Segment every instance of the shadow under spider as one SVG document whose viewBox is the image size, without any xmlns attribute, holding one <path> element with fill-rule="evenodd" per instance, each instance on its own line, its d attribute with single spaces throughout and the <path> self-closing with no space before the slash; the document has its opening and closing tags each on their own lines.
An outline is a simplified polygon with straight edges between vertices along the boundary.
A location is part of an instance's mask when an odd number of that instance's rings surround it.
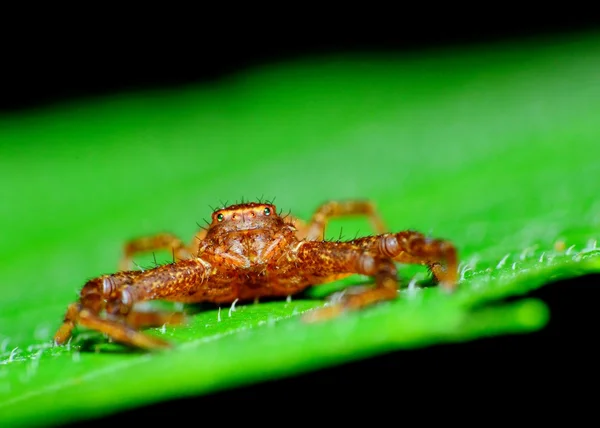
<svg viewBox="0 0 600 428">
<path fill-rule="evenodd" d="M 138 348 L 115 342 L 107 342 L 107 337 L 100 333 L 98 334 L 89 333 L 82 337 L 78 337 L 70 346 L 78 347 L 78 351 L 84 353 L 120 354 L 143 354 L 148 352 L 139 348 Z"/>
</svg>

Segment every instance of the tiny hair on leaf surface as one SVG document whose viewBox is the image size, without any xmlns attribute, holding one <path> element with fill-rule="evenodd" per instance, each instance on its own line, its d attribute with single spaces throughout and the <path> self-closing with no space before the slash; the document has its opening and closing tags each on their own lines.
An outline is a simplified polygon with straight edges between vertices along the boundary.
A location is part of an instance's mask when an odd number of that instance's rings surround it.
<svg viewBox="0 0 600 428">
<path fill-rule="evenodd" d="M 175 397 L 192 396 L 301 373 L 392 351 L 512 333 L 527 333 L 541 329 L 552 315 L 542 301 L 529 298 L 513 299 L 554 280 L 600 271 L 600 201 L 597 196 L 600 152 L 600 42 L 595 34 L 501 46 L 402 55 L 341 55 L 331 61 L 307 58 L 245 71 L 207 87 L 202 85 L 169 91 L 123 94 L 0 117 L 0 176 L 8 185 L 2 189 L 0 215 L 3 225 L 0 250 L 0 424 L 52 425 L 100 416 Z M 214 211 L 208 205 L 241 200 L 276 199 L 277 209 L 306 221 L 320 204 L 328 200 L 372 200 L 390 231 L 414 230 L 452 242 L 459 251 L 459 286 L 453 294 L 433 285 L 427 267 L 398 264 L 399 298 L 318 323 L 304 323 L 301 316 L 324 306 L 350 286 L 369 284 L 370 277 L 355 275 L 295 295 L 253 303 L 183 305 L 153 301 L 151 307 L 187 311 L 187 323 L 144 330 L 146 334 L 175 344 L 171 350 L 145 353 L 110 342 L 103 334 L 78 327 L 64 346 L 53 346 L 52 339 L 68 306 L 89 279 L 117 271 L 124 243 L 132 238 L 168 232 L 188 242 Z M 376 233 L 366 218 L 331 219 L 324 239 L 347 240 Z M 143 269 L 173 262 L 172 251 L 157 251 L 132 260 Z"/>
</svg>

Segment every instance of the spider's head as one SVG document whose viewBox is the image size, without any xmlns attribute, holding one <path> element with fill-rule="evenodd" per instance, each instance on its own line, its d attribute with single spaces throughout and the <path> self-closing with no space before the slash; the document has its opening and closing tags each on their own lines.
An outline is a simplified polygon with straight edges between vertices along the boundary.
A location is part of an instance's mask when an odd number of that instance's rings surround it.
<svg viewBox="0 0 600 428">
<path fill-rule="evenodd" d="M 212 220 L 211 227 L 217 226 L 228 231 L 252 229 L 256 229 L 265 227 L 280 219 L 277 213 L 275 205 L 263 203 L 244 203 L 231 206 L 214 211 L 212 215 Z"/>
</svg>

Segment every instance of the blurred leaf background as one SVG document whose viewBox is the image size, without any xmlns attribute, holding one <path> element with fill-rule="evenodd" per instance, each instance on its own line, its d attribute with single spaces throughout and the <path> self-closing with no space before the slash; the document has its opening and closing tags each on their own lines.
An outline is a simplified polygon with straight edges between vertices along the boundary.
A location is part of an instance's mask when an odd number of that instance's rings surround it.
<svg viewBox="0 0 600 428">
<path fill-rule="evenodd" d="M 543 328 L 549 315 L 544 303 L 531 298 L 498 305 L 504 297 L 523 294 L 549 281 L 600 270 L 597 243 L 600 227 L 598 191 L 600 124 L 600 38 L 597 34 L 467 49 L 398 54 L 358 54 L 308 58 L 254 67 L 216 82 L 173 89 L 119 94 L 0 117 L 1 240 L 0 251 L 0 421 L 43 425 L 98 416 L 170 398 L 206 393 L 270 378 L 286 376 L 386 352 L 505 333 L 525 333 Z M 461 251 L 461 290 L 450 297 L 428 287 L 424 269 L 403 266 L 403 299 L 319 325 L 301 324 L 298 314 L 322 305 L 321 297 L 348 284 L 366 280 L 354 277 L 291 301 L 238 306 L 237 310 L 200 307 L 188 326 L 151 331 L 180 345 L 172 352 L 160 354 L 128 353 L 83 330 L 68 348 L 51 348 L 51 338 L 67 307 L 87 278 L 114 271 L 125 239 L 167 230 L 189 240 L 213 206 L 258 197 L 274 198 L 278 207 L 307 219 L 319 204 L 330 199 L 365 198 L 375 201 L 391 230 L 415 229 L 454 241 Z M 365 219 L 333 221 L 328 237 L 350 238 L 371 233 Z M 168 262 L 170 254 L 160 254 L 157 261 Z M 142 266 L 152 265 L 152 258 L 140 259 Z"/>
</svg>

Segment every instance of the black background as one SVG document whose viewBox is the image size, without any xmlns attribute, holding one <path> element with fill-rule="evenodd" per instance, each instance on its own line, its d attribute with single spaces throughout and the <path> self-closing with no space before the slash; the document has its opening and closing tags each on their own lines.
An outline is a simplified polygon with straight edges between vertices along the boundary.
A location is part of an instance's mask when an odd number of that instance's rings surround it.
<svg viewBox="0 0 600 428">
<path fill-rule="evenodd" d="M 226 14 L 203 14 L 180 23 L 167 17 L 160 21 L 134 17 L 114 19 L 117 13 L 113 13 L 108 21 L 100 17 L 91 20 L 92 15 L 65 20 L 20 21 L 13 23 L 6 14 L 0 41 L 0 111 L 22 110 L 85 97 L 146 88 L 171 87 L 188 83 L 211 81 L 254 65 L 311 55 L 358 51 L 415 51 L 476 44 L 490 46 L 498 42 L 600 30 L 600 18 L 595 18 L 595 14 L 564 7 L 550 15 L 525 15 L 523 9 L 497 8 L 478 15 L 466 13 L 440 11 L 433 16 L 428 10 L 404 10 L 393 12 L 388 9 L 369 6 L 350 15 L 321 16 L 315 11 L 295 11 L 273 19 L 234 21 Z M 191 12 L 182 10 L 178 19 Z M 174 13 L 172 9 L 166 8 L 164 13 Z"/>
<path fill-rule="evenodd" d="M 397 352 L 312 373 L 223 392 L 204 397 L 178 400 L 112 415 L 95 422 L 107 427 L 119 423 L 163 422 L 172 425 L 216 423 L 213 418 L 238 424 L 265 421 L 288 424 L 292 421 L 352 423 L 366 416 L 365 423 L 387 418 L 396 422 L 416 415 L 421 423 L 434 419 L 488 423 L 508 414 L 518 420 L 515 410 L 521 410 L 535 417 L 563 412 L 573 418 L 593 414 L 597 388 L 598 359 L 596 322 L 600 275 L 593 275 L 549 285 L 530 295 L 544 300 L 551 309 L 551 323 L 541 332 L 525 336 L 508 336 L 452 345 L 441 345 L 413 351 Z M 253 21 L 242 26 L 222 19 L 205 29 L 212 17 L 204 15 L 194 24 L 145 24 L 141 18 L 134 25 L 82 20 L 66 25 L 24 26 L 3 40 L 0 108 L 3 112 L 24 111 L 86 97 L 146 88 L 171 87 L 188 83 L 212 81 L 254 65 L 309 55 L 353 51 L 415 51 L 473 44 L 492 45 L 497 42 L 557 36 L 600 29 L 590 14 L 570 15 L 565 8 L 552 17 L 524 16 L 515 8 L 499 18 L 494 11 L 459 19 L 440 16 L 433 20 L 429 14 L 388 16 L 389 11 L 380 11 L 388 18 L 379 23 L 368 17 L 348 23 L 342 15 L 320 23 L 309 21 L 291 25 L 291 13 L 276 26 Z"/>
</svg>

